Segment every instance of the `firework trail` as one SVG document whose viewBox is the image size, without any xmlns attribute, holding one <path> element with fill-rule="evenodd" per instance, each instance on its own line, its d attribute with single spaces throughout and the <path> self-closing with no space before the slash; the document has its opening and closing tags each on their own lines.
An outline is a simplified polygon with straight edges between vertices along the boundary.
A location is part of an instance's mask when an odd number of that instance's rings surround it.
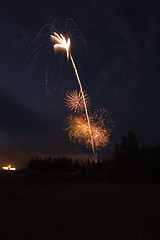
<svg viewBox="0 0 160 240">
<path fill-rule="evenodd" d="M 74 69 L 75 73 L 80 89 L 81 94 L 83 99 L 84 107 L 87 120 L 91 143 L 94 156 L 96 156 L 94 142 L 91 127 L 90 121 L 88 113 L 86 101 L 83 90 L 82 86 L 77 69 L 74 61 L 72 56 L 70 52 L 70 48 L 71 44 L 70 38 L 66 39 L 62 34 L 57 34 L 59 33 L 54 32 L 54 35 L 50 35 L 51 39 L 52 42 L 52 40 L 56 43 L 53 46 L 55 51 L 60 50 L 65 50 L 67 55 L 67 59 L 69 60 L 69 58 L 70 58 L 72 65 Z"/>
</svg>

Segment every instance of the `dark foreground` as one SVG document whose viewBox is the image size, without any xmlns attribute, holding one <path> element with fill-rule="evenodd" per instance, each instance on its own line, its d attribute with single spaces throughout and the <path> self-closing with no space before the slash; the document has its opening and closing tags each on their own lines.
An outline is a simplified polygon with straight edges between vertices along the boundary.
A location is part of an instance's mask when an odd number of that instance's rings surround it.
<svg viewBox="0 0 160 240">
<path fill-rule="evenodd" d="M 147 185 L 128 185 L 108 184 L 102 181 L 80 180 L 68 180 L 56 179 L 52 177 L 43 176 L 0 176 L 0 240 L 7 240 L 52 240 L 60 239 L 89 240 L 116 240 L 120 239 L 127 240 L 141 240 L 143 239 L 160 240 L 160 185 L 153 184 Z"/>
</svg>

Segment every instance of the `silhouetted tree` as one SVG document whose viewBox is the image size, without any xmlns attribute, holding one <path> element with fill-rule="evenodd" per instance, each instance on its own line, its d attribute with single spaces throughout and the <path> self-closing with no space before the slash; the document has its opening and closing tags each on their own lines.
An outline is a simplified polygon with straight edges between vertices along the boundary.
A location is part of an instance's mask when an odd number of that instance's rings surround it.
<svg viewBox="0 0 160 240">
<path fill-rule="evenodd" d="M 143 178 L 144 178 L 146 182 L 160 182 L 160 144 L 150 147 L 149 146 L 147 147 L 142 149 L 143 169 Z"/>
<path fill-rule="evenodd" d="M 76 160 L 73 166 L 73 171 L 80 171 L 81 170 L 81 166 L 78 160 Z"/>
<path fill-rule="evenodd" d="M 96 162 L 94 161 L 92 161 L 91 169 L 94 171 L 96 171 Z"/>
<path fill-rule="evenodd" d="M 134 181 L 138 180 L 140 172 L 140 168 L 139 166 L 141 165 L 140 160 L 141 162 L 140 155 L 140 150 L 138 147 L 138 142 L 133 132 L 129 131 L 127 137 L 122 136 L 122 141 L 120 145 L 119 146 L 116 142 L 115 149 L 115 158 L 118 163 L 118 169 L 116 170 L 120 170 L 117 173 L 122 180 L 133 181 Z"/>
<path fill-rule="evenodd" d="M 88 159 L 86 163 L 85 168 L 87 172 L 91 170 L 91 163 L 89 159 Z"/>
<path fill-rule="evenodd" d="M 54 159 L 53 166 L 54 171 L 72 171 L 73 162 L 72 159 L 69 159 L 64 156 L 62 158 Z"/>
<path fill-rule="evenodd" d="M 28 164 L 28 168 L 31 170 L 36 171 L 41 171 L 42 167 L 41 160 L 42 159 L 37 157 L 37 156 L 33 157 L 32 157 L 29 162 Z"/>
</svg>

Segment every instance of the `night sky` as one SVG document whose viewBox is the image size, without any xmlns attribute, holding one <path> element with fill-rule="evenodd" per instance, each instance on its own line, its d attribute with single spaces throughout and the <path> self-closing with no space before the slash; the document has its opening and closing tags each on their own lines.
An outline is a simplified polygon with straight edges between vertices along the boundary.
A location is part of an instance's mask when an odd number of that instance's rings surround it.
<svg viewBox="0 0 160 240">
<path fill-rule="evenodd" d="M 9 3 L 0 3 L 0 114 L 0 167 L 10 163 L 17 168 L 26 167 L 28 161 L 32 155 L 46 156 L 50 155 L 55 156 L 69 155 L 79 156 L 87 154 L 92 155 L 92 151 L 73 144 L 62 130 L 64 123 L 64 119 L 67 113 L 62 103 L 64 88 L 63 82 L 59 84 L 59 88 L 51 99 L 47 94 L 45 82 L 45 69 L 51 49 L 43 52 L 39 57 L 30 74 L 26 70 L 31 60 L 29 56 L 33 49 L 28 48 L 32 41 L 45 24 L 51 24 L 54 19 L 58 19 L 63 29 L 66 18 L 72 18 L 82 32 L 87 46 L 87 54 L 80 54 L 78 65 L 79 71 L 85 91 L 88 93 L 93 111 L 98 108 L 105 108 L 111 112 L 114 119 L 115 125 L 110 144 L 98 155 L 109 159 L 113 154 L 115 143 L 120 141 L 121 137 L 131 130 L 136 134 L 141 146 L 152 145 L 160 142 L 160 113 L 159 109 L 160 97 L 160 2 L 152 0 L 123 0 L 93 1 L 89 0 L 81 1 L 47 1 L 13 1 Z M 64 75 L 68 64 L 65 58 L 66 64 L 65 70 L 62 68 L 64 82 L 73 80 L 73 73 L 69 74 L 70 70 Z M 55 62 L 53 62 L 53 72 L 55 68 Z"/>
</svg>

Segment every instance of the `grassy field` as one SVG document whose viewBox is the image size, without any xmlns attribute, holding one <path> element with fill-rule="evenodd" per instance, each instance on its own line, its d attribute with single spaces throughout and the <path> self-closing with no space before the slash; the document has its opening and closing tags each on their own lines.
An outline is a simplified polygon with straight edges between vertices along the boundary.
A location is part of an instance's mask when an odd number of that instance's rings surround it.
<svg viewBox="0 0 160 240">
<path fill-rule="evenodd" d="M 88 240 L 116 240 L 120 239 L 127 240 L 141 240 L 143 239 L 160 240 L 160 185 L 129 185 L 107 184 L 106 182 L 83 180 L 57 180 L 53 177 L 41 176 L 0 176 L 0 240 L 42 240 L 57 240 L 61 239 Z"/>
</svg>

